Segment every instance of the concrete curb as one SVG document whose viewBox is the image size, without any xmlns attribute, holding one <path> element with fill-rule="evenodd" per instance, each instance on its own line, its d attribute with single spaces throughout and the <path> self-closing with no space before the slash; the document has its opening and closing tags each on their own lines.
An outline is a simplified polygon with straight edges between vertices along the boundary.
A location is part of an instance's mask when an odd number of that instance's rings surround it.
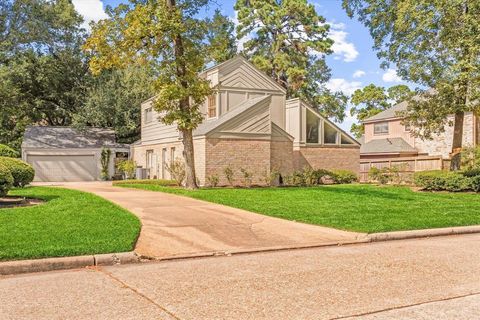
<svg viewBox="0 0 480 320">
<path fill-rule="evenodd" d="M 71 269 L 88 267 L 89 266 L 106 266 L 129 263 L 135 263 L 140 261 L 140 259 L 135 252 L 126 252 L 122 253 L 118 253 L 78 256 L 41 259 L 0 262 L 0 275 L 9 275 L 25 273 L 40 272 Z"/>
<path fill-rule="evenodd" d="M 399 240 L 410 239 L 432 237 L 454 235 L 480 233 L 480 225 L 475 226 L 455 227 L 444 228 L 428 229 L 421 230 L 400 231 L 380 233 L 376 233 L 370 234 L 366 237 L 372 242 Z"/>
</svg>

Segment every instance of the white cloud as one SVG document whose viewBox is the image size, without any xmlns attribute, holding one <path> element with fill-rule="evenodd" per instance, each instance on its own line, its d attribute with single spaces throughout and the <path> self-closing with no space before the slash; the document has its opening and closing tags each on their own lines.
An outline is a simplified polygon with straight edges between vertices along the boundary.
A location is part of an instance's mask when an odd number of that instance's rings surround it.
<svg viewBox="0 0 480 320">
<path fill-rule="evenodd" d="M 383 75 L 382 77 L 383 81 L 388 82 L 402 82 L 402 80 L 397 74 L 396 70 L 392 69 L 388 69 Z"/>
<path fill-rule="evenodd" d="M 73 4 L 77 12 L 82 15 L 85 21 L 83 25 L 84 28 L 89 29 L 89 24 L 92 20 L 96 22 L 102 19 L 108 18 L 103 6 L 102 0 L 72 0 Z"/>
<path fill-rule="evenodd" d="M 353 94 L 354 90 L 361 89 L 362 85 L 362 83 L 358 81 L 352 81 L 350 82 L 342 78 L 333 78 L 328 81 L 326 85 L 327 88 L 333 91 L 342 91 L 344 94 L 349 95 Z"/>
<path fill-rule="evenodd" d="M 334 42 L 332 49 L 335 55 L 334 59 L 340 60 L 341 59 L 346 62 L 351 62 L 355 60 L 359 54 L 355 46 L 352 42 L 348 42 L 347 39 L 348 34 L 345 30 L 346 26 L 342 23 L 333 23 L 329 22 L 330 27 L 329 36 Z"/>
<path fill-rule="evenodd" d="M 352 77 L 353 75 L 353 78 L 358 78 L 362 77 L 366 75 L 365 71 L 361 70 L 357 70 L 353 73 Z"/>
</svg>

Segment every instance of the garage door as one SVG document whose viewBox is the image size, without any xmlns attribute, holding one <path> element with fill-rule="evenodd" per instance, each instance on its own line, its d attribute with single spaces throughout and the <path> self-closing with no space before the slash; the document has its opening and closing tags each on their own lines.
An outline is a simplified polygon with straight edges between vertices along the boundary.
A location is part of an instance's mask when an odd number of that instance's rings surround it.
<svg viewBox="0 0 480 320">
<path fill-rule="evenodd" d="M 35 168 L 35 181 L 54 182 L 79 181 L 91 181 L 96 180 L 97 172 L 94 155 L 28 155 L 27 161 Z"/>
</svg>

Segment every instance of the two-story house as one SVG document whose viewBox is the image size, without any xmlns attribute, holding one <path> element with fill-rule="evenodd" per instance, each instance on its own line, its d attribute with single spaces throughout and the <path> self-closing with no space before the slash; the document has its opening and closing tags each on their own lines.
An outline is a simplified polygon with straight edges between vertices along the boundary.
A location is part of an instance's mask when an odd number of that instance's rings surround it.
<svg viewBox="0 0 480 320">
<path fill-rule="evenodd" d="M 241 168 L 253 174 L 253 183 L 261 184 L 265 176 L 274 170 L 286 175 L 306 166 L 329 169 L 348 169 L 358 173 L 359 143 L 354 139 L 308 105 L 299 99 L 286 100 L 286 90 L 242 57 L 239 56 L 204 71 L 200 76 L 210 81 L 217 89 L 216 94 L 208 97 L 201 109 L 206 118 L 194 132 L 194 146 L 196 171 L 200 184 L 204 184 L 209 176 L 219 176 L 221 185 L 226 183 L 224 171 L 229 166 L 234 172 L 237 182 L 241 179 Z M 183 148 L 176 125 L 165 125 L 156 119 L 160 116 L 153 108 L 154 97 L 141 104 L 141 140 L 132 146 L 132 156 L 138 165 L 148 169 L 150 178 L 170 178 L 166 165 L 177 158 L 182 158 Z"/>
</svg>

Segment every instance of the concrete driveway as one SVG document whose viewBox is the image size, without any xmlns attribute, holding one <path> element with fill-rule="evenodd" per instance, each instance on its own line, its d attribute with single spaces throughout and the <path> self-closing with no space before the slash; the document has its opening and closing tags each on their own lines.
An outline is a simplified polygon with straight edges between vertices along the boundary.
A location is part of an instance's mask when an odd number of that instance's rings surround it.
<svg viewBox="0 0 480 320">
<path fill-rule="evenodd" d="M 56 184 L 59 186 L 93 193 L 111 201 L 127 209 L 138 216 L 142 222 L 142 230 L 135 251 L 143 255 L 157 258 L 184 255 L 195 255 L 205 253 L 217 252 L 222 253 L 226 252 L 253 251 L 265 249 L 312 246 L 333 243 L 343 243 L 355 241 L 364 238 L 364 234 L 348 232 L 324 227 L 309 225 L 261 215 L 238 209 L 184 197 L 164 193 L 114 187 L 109 183 L 101 182 L 71 183 Z"/>
</svg>

